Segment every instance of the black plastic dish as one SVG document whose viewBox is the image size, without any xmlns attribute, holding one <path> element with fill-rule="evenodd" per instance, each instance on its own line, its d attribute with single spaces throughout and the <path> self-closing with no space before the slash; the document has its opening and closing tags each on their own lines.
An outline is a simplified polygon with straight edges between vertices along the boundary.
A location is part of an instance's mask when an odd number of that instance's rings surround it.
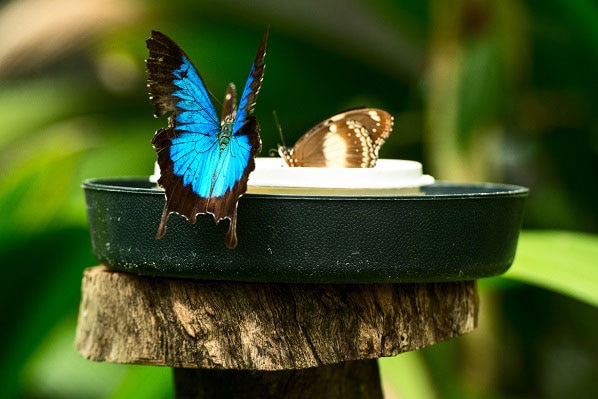
<svg viewBox="0 0 598 399">
<path fill-rule="evenodd" d="M 228 220 L 216 225 L 210 215 L 199 215 L 195 226 L 176 214 L 169 218 L 167 234 L 159 241 L 155 237 L 165 199 L 163 194 L 144 178 L 116 178 L 112 179 L 92 179 L 84 182 L 93 251 L 98 261 L 115 270 L 142 274 L 204 279 L 267 282 L 365 283 L 386 282 L 426 282 L 468 280 L 497 275 L 506 271 L 514 259 L 527 189 L 519 186 L 496 184 L 457 184 L 440 182 L 422 188 L 422 195 L 354 197 L 247 194 L 240 199 L 238 211 L 238 248 L 231 250 L 225 247 L 224 238 Z"/>
</svg>

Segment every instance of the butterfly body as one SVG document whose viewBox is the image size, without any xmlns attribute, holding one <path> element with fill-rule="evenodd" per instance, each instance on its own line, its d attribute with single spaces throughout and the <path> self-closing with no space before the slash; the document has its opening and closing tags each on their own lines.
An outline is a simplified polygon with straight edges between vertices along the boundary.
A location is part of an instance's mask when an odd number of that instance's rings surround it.
<svg viewBox="0 0 598 399">
<path fill-rule="evenodd" d="M 293 147 L 278 146 L 279 153 L 289 167 L 373 167 L 378 159 L 378 151 L 390 134 L 393 124 L 393 117 L 385 111 L 373 108 L 358 108 L 337 114 L 319 123 L 302 136 Z"/>
<path fill-rule="evenodd" d="M 218 133 L 218 137 L 219 149 L 221 154 L 227 148 L 230 143 L 231 138 L 232 140 L 233 130 L 233 123 L 231 122 L 223 122 L 221 130 L 219 134 Z"/>
<path fill-rule="evenodd" d="M 158 129 L 152 141 L 157 153 L 161 174 L 158 183 L 165 189 L 166 203 L 156 237 L 160 238 L 165 234 L 168 218 L 171 213 L 177 213 L 187 218 L 191 223 L 195 223 L 197 214 L 212 214 L 216 222 L 227 217 L 230 221 L 226 242 L 227 246 L 233 248 L 237 245 L 236 224 L 238 199 L 246 191 L 248 175 L 255 169 L 254 159 L 261 146 L 258 121 L 251 115 L 263 79 L 265 50 L 267 35 L 266 29 L 237 108 L 236 103 L 236 87 L 230 83 L 225 96 L 221 118 L 219 118 L 203 80 L 183 50 L 164 34 L 154 31 L 146 43 L 150 54 L 147 61 L 149 94 L 157 117 L 171 111 L 167 128 Z"/>
</svg>

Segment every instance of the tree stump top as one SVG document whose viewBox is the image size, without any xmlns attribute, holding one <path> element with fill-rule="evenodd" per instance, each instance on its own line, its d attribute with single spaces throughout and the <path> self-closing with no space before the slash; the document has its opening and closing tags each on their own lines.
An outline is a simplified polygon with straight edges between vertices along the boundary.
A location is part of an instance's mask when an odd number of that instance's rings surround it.
<svg viewBox="0 0 598 399">
<path fill-rule="evenodd" d="M 422 348 L 473 330 L 477 323 L 478 298 L 475 281 L 437 283 L 344 285 L 223 282 L 149 277 L 110 271 L 105 267 L 100 266 L 85 270 L 82 286 L 82 296 L 77 331 L 76 346 L 81 355 L 92 360 L 189 368 L 271 371 L 301 369 L 338 363 L 352 360 L 373 359 Z"/>
</svg>

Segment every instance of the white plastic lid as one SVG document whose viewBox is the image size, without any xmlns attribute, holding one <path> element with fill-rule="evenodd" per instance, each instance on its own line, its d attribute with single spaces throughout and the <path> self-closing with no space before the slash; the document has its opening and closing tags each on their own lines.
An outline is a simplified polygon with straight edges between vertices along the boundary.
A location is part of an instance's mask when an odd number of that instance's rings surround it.
<svg viewBox="0 0 598 399">
<path fill-rule="evenodd" d="M 374 168 L 328 168 L 306 167 L 288 167 L 281 158 L 275 158 L 257 157 L 256 162 L 256 169 L 249 175 L 248 186 L 259 187 L 284 187 L 307 188 L 372 189 L 392 189 L 420 187 L 434 183 L 434 177 L 422 174 L 422 165 L 418 162 L 406 160 L 379 159 Z"/>
</svg>

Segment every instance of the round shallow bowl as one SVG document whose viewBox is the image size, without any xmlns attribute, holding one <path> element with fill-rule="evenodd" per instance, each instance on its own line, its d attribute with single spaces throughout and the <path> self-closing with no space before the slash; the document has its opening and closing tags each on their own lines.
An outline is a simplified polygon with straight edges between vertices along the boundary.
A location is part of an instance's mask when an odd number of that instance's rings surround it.
<svg viewBox="0 0 598 399">
<path fill-rule="evenodd" d="M 224 238 L 228 223 L 227 219 L 216 225 L 210 215 L 199 215 L 194 226 L 176 214 L 169 218 L 167 234 L 159 241 L 155 237 L 165 201 L 164 194 L 145 178 L 115 178 L 111 179 L 92 179 L 84 182 L 93 251 L 97 260 L 115 270 L 142 274 L 217 280 L 272 282 L 362 283 L 389 282 L 426 282 L 467 280 L 497 275 L 506 271 L 514 259 L 527 189 L 519 186 L 496 184 L 458 184 L 438 182 L 406 194 L 358 196 L 320 195 L 246 194 L 240 200 L 238 206 L 238 246 L 233 251 L 225 247 Z"/>
</svg>

